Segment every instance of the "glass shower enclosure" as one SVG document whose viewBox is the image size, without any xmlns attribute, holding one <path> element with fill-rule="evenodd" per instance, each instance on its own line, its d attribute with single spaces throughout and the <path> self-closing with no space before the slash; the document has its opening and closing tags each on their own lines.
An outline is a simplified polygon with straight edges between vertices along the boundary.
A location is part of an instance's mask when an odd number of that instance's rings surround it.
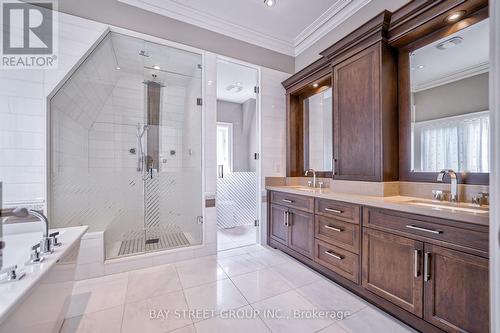
<svg viewBox="0 0 500 333">
<path fill-rule="evenodd" d="M 108 32 L 56 90 L 49 101 L 50 156 L 49 161 L 49 199 L 48 206 L 52 228 L 88 225 L 90 232 L 103 231 L 106 259 L 110 259 L 156 251 L 199 245 L 203 240 L 203 228 L 202 109 L 200 101 L 202 94 L 202 55 L 113 32 Z"/>
</svg>

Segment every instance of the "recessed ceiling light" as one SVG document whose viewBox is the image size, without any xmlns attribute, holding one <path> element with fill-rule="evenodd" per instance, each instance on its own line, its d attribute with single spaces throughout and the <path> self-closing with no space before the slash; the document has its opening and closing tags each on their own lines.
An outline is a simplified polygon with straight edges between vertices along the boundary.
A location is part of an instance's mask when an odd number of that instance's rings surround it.
<svg viewBox="0 0 500 333">
<path fill-rule="evenodd" d="M 422 69 L 426 66 L 423 65 L 420 65 L 416 68 L 421 69 Z"/>
<path fill-rule="evenodd" d="M 117 65 L 116 70 L 120 70 L 122 68 L 118 66 Z"/>
<path fill-rule="evenodd" d="M 314 88 L 318 88 L 319 86 L 319 84 L 318 83 L 314 83 L 313 86 Z"/>
<path fill-rule="evenodd" d="M 236 86 L 240 86 L 243 84 L 240 82 L 236 82 L 236 84 L 235 82 Z"/>
<path fill-rule="evenodd" d="M 276 4 L 276 0 L 264 0 L 264 4 L 269 7 L 271 7 L 275 5 Z"/>
<path fill-rule="evenodd" d="M 440 43 L 435 47 L 440 50 L 445 50 L 453 47 L 462 43 L 463 39 L 464 38 L 458 37 L 454 37 Z"/>
<path fill-rule="evenodd" d="M 447 20 L 451 22 L 459 20 L 465 13 L 465 11 L 458 11 L 451 14 L 447 17 Z"/>
<path fill-rule="evenodd" d="M 160 70 L 161 68 L 161 67 L 157 65 L 153 65 L 152 68 L 156 70 Z"/>
</svg>

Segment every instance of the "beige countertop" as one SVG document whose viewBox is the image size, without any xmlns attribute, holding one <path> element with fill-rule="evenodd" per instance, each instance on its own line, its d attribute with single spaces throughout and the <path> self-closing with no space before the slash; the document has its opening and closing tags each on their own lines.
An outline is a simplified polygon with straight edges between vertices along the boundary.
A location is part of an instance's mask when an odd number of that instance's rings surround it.
<svg viewBox="0 0 500 333">
<path fill-rule="evenodd" d="M 301 186 L 266 186 L 266 190 L 276 191 L 305 196 L 335 200 L 356 204 L 381 208 L 422 215 L 488 226 L 489 224 L 489 212 L 488 207 L 484 207 L 478 208 L 466 203 L 461 203 L 456 205 L 448 204 L 440 204 L 430 200 L 420 198 L 404 196 L 393 196 L 381 197 L 351 194 L 335 192 L 328 188 L 324 189 L 314 189 Z"/>
</svg>

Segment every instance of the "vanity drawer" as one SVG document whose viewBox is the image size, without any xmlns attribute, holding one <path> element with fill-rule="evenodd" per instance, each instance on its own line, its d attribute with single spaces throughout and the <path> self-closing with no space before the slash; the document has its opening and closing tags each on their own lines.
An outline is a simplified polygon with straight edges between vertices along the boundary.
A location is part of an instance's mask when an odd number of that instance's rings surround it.
<svg viewBox="0 0 500 333">
<path fill-rule="evenodd" d="M 309 212 L 313 212 L 314 206 L 314 198 L 297 195 L 281 192 L 276 192 L 272 191 L 271 194 L 271 202 L 277 204 L 306 211 Z"/>
<path fill-rule="evenodd" d="M 355 253 L 359 255 L 360 241 L 360 226 L 333 218 L 316 215 L 315 220 L 315 236 L 316 238 Z"/>
<path fill-rule="evenodd" d="M 316 239 L 315 242 L 315 255 L 314 260 L 321 265 L 338 274 L 356 283 L 359 283 L 359 268 L 360 270 L 359 256 L 341 248 Z"/>
<path fill-rule="evenodd" d="M 357 205 L 336 201 L 329 200 L 325 199 L 316 199 L 315 213 L 325 216 L 332 217 L 356 224 L 360 224 L 360 215 L 361 207 Z"/>
<path fill-rule="evenodd" d="M 364 208 L 363 217 L 363 226 L 369 227 L 402 233 L 455 244 L 466 247 L 479 250 L 488 253 L 489 241 L 488 228 L 484 226 L 468 224 L 461 222 L 441 219 L 386 210 L 374 208 Z"/>
</svg>

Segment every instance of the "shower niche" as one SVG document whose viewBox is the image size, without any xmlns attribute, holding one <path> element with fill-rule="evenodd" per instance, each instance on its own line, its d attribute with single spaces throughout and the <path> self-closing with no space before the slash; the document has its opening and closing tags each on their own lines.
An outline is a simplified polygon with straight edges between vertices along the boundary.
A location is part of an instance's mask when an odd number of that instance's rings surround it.
<svg viewBox="0 0 500 333">
<path fill-rule="evenodd" d="M 108 32 L 49 98 L 49 200 L 48 205 L 52 228 L 88 225 L 91 232 L 104 232 L 105 258 L 109 259 L 203 244 L 202 216 L 204 206 L 202 188 L 203 181 L 202 162 L 202 111 L 198 101 L 202 94 L 202 55 L 113 32 Z"/>
</svg>

